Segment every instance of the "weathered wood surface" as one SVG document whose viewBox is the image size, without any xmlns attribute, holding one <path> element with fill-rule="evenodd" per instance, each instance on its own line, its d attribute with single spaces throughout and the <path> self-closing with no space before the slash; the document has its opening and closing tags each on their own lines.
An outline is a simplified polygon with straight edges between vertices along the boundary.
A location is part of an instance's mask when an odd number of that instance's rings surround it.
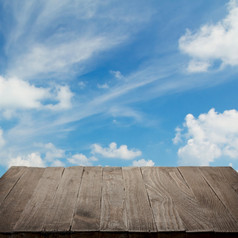
<svg viewBox="0 0 238 238">
<path fill-rule="evenodd" d="M 156 168 L 151 168 L 145 167 L 142 168 L 142 172 L 144 180 L 150 201 L 157 228 L 157 230 L 162 232 L 165 231 L 184 231 L 185 227 L 181 218 L 179 215 L 178 210 L 175 203 L 173 199 L 174 195 L 177 196 L 176 189 L 172 195 L 168 188 L 172 184 L 175 184 L 173 178 L 169 177 L 167 172 L 170 172 L 164 168 L 164 172 L 160 172 L 160 170 Z M 173 186 L 171 190 L 173 193 Z M 176 173 L 176 169 L 175 170 Z"/>
<path fill-rule="evenodd" d="M 128 219 L 127 218 L 128 224 L 128 230 L 136 232 L 142 231 L 147 232 L 156 232 L 156 228 L 152 211 L 150 204 L 141 173 L 140 168 L 134 167 L 123 167 L 122 170 L 125 184 L 126 202 L 127 215 Z"/>
<path fill-rule="evenodd" d="M 201 170 L 207 182 L 214 192 L 222 202 L 223 204 L 226 208 L 232 215 L 235 220 L 238 221 L 238 205 L 237 198 L 238 200 L 238 195 L 234 190 L 227 180 L 220 171 L 215 169 L 211 167 L 205 167 Z"/>
<path fill-rule="evenodd" d="M 32 195 L 24 209 L 19 219 L 13 229 L 15 231 L 28 231 L 32 232 L 37 231 L 42 231 L 43 229 L 44 221 L 48 211 L 51 203 L 53 199 L 61 177 L 64 169 L 62 168 L 46 168 L 39 181 Z M 24 185 L 27 186 L 27 183 Z"/>
<path fill-rule="evenodd" d="M 51 203 L 49 207 L 48 213 L 44 221 L 44 231 L 69 231 L 73 219 L 74 211 L 81 182 L 83 171 L 83 167 L 70 167 L 65 169 L 63 175 L 58 188 L 55 194 L 55 196 Z"/>
<path fill-rule="evenodd" d="M 78 199 L 76 203 L 75 211 L 73 219 L 71 231 L 98 231 L 100 227 L 100 222 L 101 208 L 100 210 L 101 202 L 102 179 L 102 167 L 86 167 L 84 169 L 83 176 L 79 193 Z"/>
<path fill-rule="evenodd" d="M 238 237 L 238 173 L 230 167 L 147 167 L 140 168 L 134 167 L 82 167 L 78 166 L 66 168 L 40 168 L 12 167 L 0 179 L 0 237 L 96 237 L 125 238 L 154 237 L 159 238 L 174 237 Z"/>
<path fill-rule="evenodd" d="M 42 175 L 44 171 L 44 169 L 38 168 L 32 168 L 30 169 L 24 168 L 24 173 L 20 178 L 17 183 L 11 191 L 11 192 L 2 203 L 0 207 L 0 231 L 10 232 L 13 231 L 14 226 L 19 219 L 19 218 L 25 207 L 30 198 L 32 197 L 34 190 L 38 183 L 40 178 Z"/>
<path fill-rule="evenodd" d="M 164 195 L 166 193 L 171 199 L 173 203 L 168 204 L 164 207 L 167 211 L 167 215 L 163 219 L 166 223 L 167 229 L 164 230 L 177 231 L 186 230 L 190 232 L 198 232 L 211 231 L 211 227 L 209 225 L 209 221 L 203 211 L 200 210 L 199 204 L 191 190 L 182 177 L 177 168 L 166 167 L 162 169 L 160 168 L 143 168 L 144 174 L 153 172 L 154 178 L 151 175 L 150 179 L 146 179 L 147 184 L 149 188 L 150 180 L 157 181 L 158 186 L 156 190 Z M 166 192 L 161 191 L 161 186 Z M 155 211 L 155 213 L 158 217 L 158 211 Z"/>
<path fill-rule="evenodd" d="M 210 222 L 209 227 L 213 227 L 213 231 L 218 232 L 237 231 L 238 233 L 238 228 L 235 220 L 232 216 L 230 212 L 226 208 L 221 201 L 214 192 L 210 186 L 204 178 L 199 168 L 197 167 L 180 167 L 179 169 L 183 175 L 184 179 L 191 189 L 195 196 L 199 204 L 199 208 L 205 215 L 208 221 Z M 207 168 L 203 168 L 202 171 L 207 170 Z"/>
<path fill-rule="evenodd" d="M 8 195 L 10 192 L 14 187 L 17 182 L 26 170 L 26 168 L 24 167 L 11 167 L 3 176 L 0 181 L 0 205 Z"/>
<path fill-rule="evenodd" d="M 103 181 L 101 209 L 100 230 L 103 231 L 127 231 L 127 218 L 125 200 L 125 191 L 123 177 L 122 172 L 122 168 L 118 167 L 106 167 L 103 171 Z"/>
</svg>

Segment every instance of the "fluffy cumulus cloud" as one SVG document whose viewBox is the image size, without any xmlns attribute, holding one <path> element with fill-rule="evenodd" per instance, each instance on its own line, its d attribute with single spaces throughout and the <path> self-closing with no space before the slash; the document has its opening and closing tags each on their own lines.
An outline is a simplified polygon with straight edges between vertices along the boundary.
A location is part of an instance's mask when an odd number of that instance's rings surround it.
<svg viewBox="0 0 238 238">
<path fill-rule="evenodd" d="M 93 144 L 92 147 L 92 153 L 94 154 L 98 154 L 106 158 L 115 158 L 129 160 L 139 156 L 143 153 L 139 150 L 133 149 L 129 150 L 127 146 L 128 145 L 122 145 L 119 147 L 116 146 L 118 145 L 114 142 L 112 142 L 109 146 L 109 147 L 104 148 L 98 144 Z"/>
<path fill-rule="evenodd" d="M 44 162 L 39 153 L 32 153 L 26 156 L 18 156 L 9 160 L 8 165 L 9 167 L 14 166 L 21 166 L 38 167 L 44 167 L 46 166 Z"/>
<path fill-rule="evenodd" d="M 180 160 L 180 164 L 185 165 L 208 165 L 216 159 L 220 157 L 228 157 L 234 159 L 238 159 L 238 111 L 234 110 L 228 110 L 221 113 L 216 112 L 215 109 L 211 109 L 208 113 L 201 114 L 197 119 L 192 114 L 188 114 L 185 119 L 185 124 L 184 122 L 183 128 L 177 129 L 176 135 L 174 139 L 174 143 L 181 143 L 183 140 L 186 144 L 179 148 L 178 153 Z"/>
<path fill-rule="evenodd" d="M 155 163 L 151 160 L 139 159 L 141 160 L 133 161 L 132 166 L 138 167 L 142 167 L 145 166 L 150 167 L 155 165 Z"/>
<path fill-rule="evenodd" d="M 81 154 L 76 154 L 72 156 L 73 157 L 67 159 L 69 163 L 76 165 L 85 166 L 92 166 L 92 162 L 95 161 L 97 161 L 97 158 L 93 156 L 88 158 L 83 154 L 79 153 Z"/>
<path fill-rule="evenodd" d="M 0 108 L 3 109 L 8 109 L 23 108 L 27 109 L 38 108 L 42 106 L 41 101 L 47 98 L 49 98 L 50 94 L 48 89 L 36 87 L 24 81 L 17 78 L 14 78 L 6 79 L 0 76 L 0 98 L 1 96 L 0 104 Z"/>
<path fill-rule="evenodd" d="M 228 15 L 224 19 L 220 21 L 215 24 L 206 24 L 202 26 L 199 30 L 193 33 L 189 30 L 187 30 L 186 34 L 181 37 L 179 41 L 179 47 L 181 51 L 188 55 L 192 58 L 187 68 L 189 72 L 202 72 L 207 71 L 209 67 L 213 67 L 216 60 L 221 62 L 220 68 L 226 65 L 238 66 L 238 46 L 237 42 L 238 36 L 238 0 L 231 0 L 228 5 Z"/>
<path fill-rule="evenodd" d="M 14 166 L 28 166 L 39 167 L 54 166 L 56 167 L 61 166 L 65 166 L 66 153 L 65 150 L 58 148 L 53 144 L 52 143 L 42 144 L 33 144 L 31 149 L 26 150 L 24 153 L 21 148 L 15 147 L 11 147 L 4 139 L 2 144 L 1 146 L 1 138 L 3 139 L 0 135 L 0 147 L 2 146 L 3 148 L 0 152 L 0 165 L 3 165 L 7 167 Z"/>
<path fill-rule="evenodd" d="M 48 108 L 54 110 L 62 110 L 67 109 L 71 107 L 71 98 L 73 97 L 73 93 L 71 91 L 68 86 L 60 86 L 56 85 L 56 90 L 53 88 L 38 87 L 28 82 L 15 77 L 16 78 L 10 78 L 8 79 L 0 76 L 0 108 L 3 112 L 3 114 L 6 118 L 10 118 L 14 114 L 14 110 L 18 110 L 41 109 Z M 43 102 L 47 100 L 51 100 L 55 101 L 55 104 L 46 104 Z"/>
</svg>

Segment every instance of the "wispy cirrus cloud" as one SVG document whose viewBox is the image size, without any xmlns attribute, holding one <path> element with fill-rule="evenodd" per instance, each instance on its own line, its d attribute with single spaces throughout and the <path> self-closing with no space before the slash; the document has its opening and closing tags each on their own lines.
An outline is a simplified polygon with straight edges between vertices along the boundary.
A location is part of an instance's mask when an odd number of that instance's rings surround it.
<svg viewBox="0 0 238 238">
<path fill-rule="evenodd" d="M 88 1 L 72 1 L 64 0 L 59 3 L 56 1 L 34 1 L 29 2 L 23 0 L 20 5 L 16 2 L 6 3 L 3 6 L 8 14 L 5 19 L 7 27 L 1 29 L 6 41 L 4 53 L 7 59 L 6 68 L 4 75 L 15 76 L 25 79 L 30 79 L 50 77 L 59 78 L 68 78 L 80 73 L 87 66 L 82 64 L 94 57 L 99 53 L 115 47 L 128 40 L 128 38 L 140 29 L 144 23 L 148 21 L 153 13 L 152 9 L 143 2 L 139 4 L 135 1 L 130 2 L 131 7 L 136 6 L 134 12 L 124 7 L 125 3 L 119 4 L 115 1 L 106 1 L 102 2 Z M 144 8 L 144 12 L 139 10 Z"/>
<path fill-rule="evenodd" d="M 0 127 L 0 148 L 4 146 L 5 144 L 5 140 L 3 136 L 3 131 Z"/>
</svg>

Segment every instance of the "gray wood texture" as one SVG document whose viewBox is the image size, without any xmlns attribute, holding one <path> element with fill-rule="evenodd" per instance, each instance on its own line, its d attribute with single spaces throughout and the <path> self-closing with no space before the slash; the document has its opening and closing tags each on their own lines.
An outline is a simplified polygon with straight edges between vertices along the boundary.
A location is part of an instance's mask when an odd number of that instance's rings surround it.
<svg viewBox="0 0 238 238">
<path fill-rule="evenodd" d="M 210 222 L 212 227 L 213 227 L 213 231 L 218 232 L 237 231 L 237 225 L 235 220 L 230 213 L 219 199 L 216 194 L 204 178 L 201 171 L 198 167 L 180 167 L 179 169 L 183 177 L 193 192 L 199 204 L 199 208 L 204 213 L 206 217 L 208 222 Z M 206 168 L 203 168 L 202 171 L 206 170 Z"/>
<path fill-rule="evenodd" d="M 0 205 L 8 195 L 10 192 L 14 187 L 17 182 L 23 174 L 24 173 L 26 168 L 24 167 L 12 167 L 1 177 L 0 182 Z"/>
<path fill-rule="evenodd" d="M 100 230 L 105 231 L 127 231 L 127 220 L 125 202 L 125 193 L 123 177 L 122 173 L 122 169 L 119 167 L 106 167 L 103 171 L 103 183 L 102 194 L 101 213 L 100 226 Z"/>
<path fill-rule="evenodd" d="M 238 174 L 235 170 L 230 167 L 218 167 L 220 168 L 216 168 L 218 169 L 220 173 L 226 181 L 236 192 L 238 195 Z"/>
<path fill-rule="evenodd" d="M 33 194 L 24 209 L 19 219 L 13 229 L 15 231 L 31 231 L 29 232 L 38 231 L 43 231 L 44 220 L 46 216 L 51 203 L 54 197 L 57 188 L 61 178 L 64 168 L 46 168 L 39 181 L 35 189 Z"/>
<path fill-rule="evenodd" d="M 18 220 L 26 205 L 28 201 L 31 197 L 45 169 L 41 168 L 24 168 L 24 173 L 20 178 L 9 194 L 6 198 L 2 203 L 0 207 L 0 231 L 9 232 L 13 231 L 14 226 Z"/>
<path fill-rule="evenodd" d="M 98 231 L 100 227 L 101 201 L 102 179 L 102 167 L 84 167 L 83 175 L 80 189 L 78 199 L 76 203 L 75 212 L 73 219 L 71 231 Z"/>
<path fill-rule="evenodd" d="M 175 215 L 181 218 L 183 225 L 182 225 L 180 219 L 177 225 L 180 231 L 185 226 L 186 231 L 193 232 L 199 232 L 210 231 L 212 230 L 203 211 L 200 210 L 199 204 L 191 190 L 182 177 L 177 168 L 167 167 L 161 168 L 146 168 L 143 170 L 145 175 L 145 172 L 150 173 L 150 169 L 155 172 L 156 179 L 159 181 L 172 199 L 173 203 L 176 206 L 172 210 Z M 172 230 L 176 231 L 175 221 L 171 221 L 169 217 L 167 217 L 163 220 L 168 220 L 166 225 L 170 225 Z M 160 187 L 156 190 L 160 192 Z"/>
<path fill-rule="evenodd" d="M 163 181 L 164 178 L 163 173 L 160 173 L 161 168 L 153 168 L 144 167 L 142 170 L 144 181 L 149 197 L 155 220 L 156 226 L 157 226 L 157 230 L 161 232 L 166 231 L 185 231 L 185 227 L 178 213 L 177 209 L 170 192 L 168 190 L 167 185 L 168 179 L 165 184 Z"/>
<path fill-rule="evenodd" d="M 134 167 L 124 167 L 122 168 L 125 187 L 127 216 L 128 230 L 134 232 L 144 231 L 145 232 L 155 232 L 157 231 L 155 223 L 151 206 L 149 201 L 148 196 L 142 176 L 140 168 Z"/>
<path fill-rule="evenodd" d="M 202 169 L 200 169 L 210 187 L 212 188 L 214 192 L 222 202 L 227 209 L 232 215 L 235 220 L 238 221 L 238 194 L 234 190 L 227 180 L 220 171 L 219 169 L 217 170 L 213 167 L 205 167 Z"/>
<path fill-rule="evenodd" d="M 48 213 L 44 221 L 44 231 L 69 231 L 72 221 L 74 213 L 74 210 L 81 182 L 83 171 L 83 167 L 70 167 L 65 169 L 63 175 L 57 190 L 55 194 L 54 198 L 49 206 Z"/>
<path fill-rule="evenodd" d="M 41 168 L 11 167 L 0 179 L 0 237 L 38 237 L 65 237 L 136 238 L 152 237 L 160 238 L 225 237 L 238 237 L 238 173 L 230 167 L 112 167 L 84 167 L 76 166 L 65 168 Z"/>
</svg>

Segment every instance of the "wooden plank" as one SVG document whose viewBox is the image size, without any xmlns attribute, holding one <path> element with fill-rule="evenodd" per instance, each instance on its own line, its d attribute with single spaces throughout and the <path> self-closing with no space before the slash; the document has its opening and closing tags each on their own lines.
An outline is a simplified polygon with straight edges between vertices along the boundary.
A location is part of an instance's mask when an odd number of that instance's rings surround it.
<svg viewBox="0 0 238 238">
<path fill-rule="evenodd" d="M 236 192 L 238 195 L 238 174 L 233 168 L 229 167 L 219 167 L 216 169 L 219 169 L 220 173 L 232 187 Z"/>
<path fill-rule="evenodd" d="M 25 168 L 27 167 L 18 167 L 12 166 L 0 179 L 0 205 L 8 195 L 17 182 L 21 177 L 25 171 Z"/>
<path fill-rule="evenodd" d="M 211 231 L 212 227 L 208 220 L 207 220 L 206 216 L 202 210 L 200 210 L 199 204 L 194 195 L 184 180 L 177 168 L 169 167 L 162 167 L 160 168 L 157 167 L 153 168 L 148 168 L 147 173 L 149 173 L 153 170 L 155 171 L 156 181 L 159 181 L 164 190 L 170 195 L 178 213 L 183 222 L 186 229 L 186 231 L 201 232 L 207 231 Z M 170 220 L 169 216 L 167 219 Z"/>
<path fill-rule="evenodd" d="M 74 210 L 81 182 L 83 170 L 83 167 L 77 167 L 73 167 L 65 168 L 63 175 L 58 188 L 55 194 L 54 198 L 49 206 L 48 213 L 44 221 L 44 231 L 69 231 L 71 223 L 73 218 Z"/>
<path fill-rule="evenodd" d="M 80 189 L 79 194 L 78 200 L 76 204 L 75 213 L 73 219 L 72 226 L 71 230 L 75 232 L 76 231 L 98 231 L 100 227 L 100 218 L 101 210 L 100 212 L 101 201 L 102 179 L 102 167 L 85 167 L 84 170 Z"/>
<path fill-rule="evenodd" d="M 53 199 L 62 175 L 64 168 L 57 167 L 57 168 L 51 167 L 46 168 L 39 182 L 36 187 L 34 192 L 31 198 L 28 202 L 18 221 L 14 227 L 14 231 L 26 231 L 30 232 L 37 231 L 42 231 L 43 229 L 44 220 L 47 214 L 50 205 Z"/>
<path fill-rule="evenodd" d="M 163 168 L 153 168 L 145 167 L 141 168 L 143 176 L 143 178 L 149 197 L 155 220 L 156 225 L 159 232 L 166 231 L 185 231 L 185 227 L 179 215 L 176 207 L 170 193 L 167 188 L 165 183 L 164 185 L 163 180 L 164 179 L 160 179 L 160 170 L 163 170 Z"/>
<path fill-rule="evenodd" d="M 122 169 L 125 186 L 126 200 L 126 204 L 128 224 L 128 230 L 131 232 L 140 232 L 138 231 L 147 232 L 156 232 L 156 226 L 154 220 L 152 210 L 148 198 L 147 192 L 143 181 L 141 172 L 140 168 L 134 167 L 123 167 Z"/>
<path fill-rule="evenodd" d="M 190 188 L 193 192 L 199 204 L 200 209 L 203 211 L 207 218 L 213 226 L 213 230 L 216 232 L 238 231 L 238 228 L 236 222 L 233 218 L 229 212 L 218 198 L 206 181 L 201 173 L 202 167 L 201 171 L 198 167 L 180 167 L 179 169 L 186 182 Z"/>
<path fill-rule="evenodd" d="M 231 187 L 229 183 L 220 172 L 220 170 L 215 168 L 216 167 L 205 167 L 200 169 L 200 170 L 204 176 L 207 182 L 225 206 L 229 211 L 235 220 L 238 221 L 238 195 L 235 190 Z"/>
<path fill-rule="evenodd" d="M 103 178 L 102 201 L 101 213 L 100 226 L 100 231 L 127 231 L 127 221 L 125 203 L 125 196 L 124 183 L 122 175 L 122 169 L 119 167 L 107 167 L 103 169 Z"/>
<path fill-rule="evenodd" d="M 14 226 L 18 220 L 28 201 L 31 197 L 45 169 L 41 168 L 24 168 L 25 172 L 11 191 L 9 195 L 2 203 L 0 207 L 0 231 L 3 232 L 10 232 L 12 231 Z"/>
</svg>

